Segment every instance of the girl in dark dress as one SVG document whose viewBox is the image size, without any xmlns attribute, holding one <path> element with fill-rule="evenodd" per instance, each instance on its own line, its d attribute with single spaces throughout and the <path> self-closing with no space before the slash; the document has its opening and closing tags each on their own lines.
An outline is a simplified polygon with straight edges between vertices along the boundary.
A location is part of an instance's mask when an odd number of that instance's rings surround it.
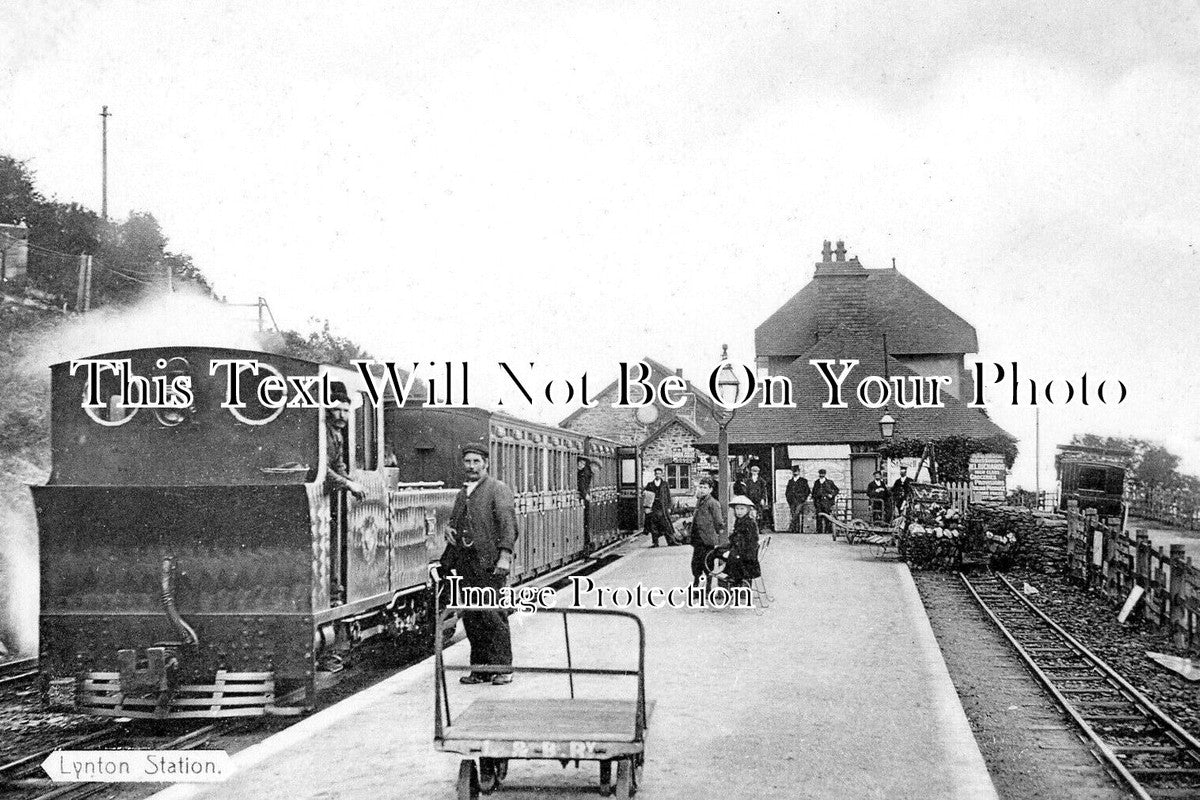
<svg viewBox="0 0 1200 800">
<path fill-rule="evenodd" d="M 734 510 L 735 522 L 730 538 L 729 551 L 725 568 L 725 575 L 734 586 L 762 576 L 758 558 L 759 537 L 757 524 L 749 512 L 755 503 L 745 496 L 735 496 L 729 504 Z"/>
</svg>

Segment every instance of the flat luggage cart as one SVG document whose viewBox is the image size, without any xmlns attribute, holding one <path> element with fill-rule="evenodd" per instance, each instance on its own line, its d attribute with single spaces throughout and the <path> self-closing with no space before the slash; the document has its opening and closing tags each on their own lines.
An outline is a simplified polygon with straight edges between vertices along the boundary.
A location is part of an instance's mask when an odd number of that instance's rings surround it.
<svg viewBox="0 0 1200 800">
<path fill-rule="evenodd" d="M 445 665 L 442 637 L 435 637 L 435 749 L 462 754 L 457 783 L 457 797 L 464 800 L 497 790 L 507 775 L 509 759 L 546 759 L 559 761 L 565 766 L 572 761 L 599 761 L 600 793 L 627 800 L 636 793 L 645 754 L 645 734 L 650 709 L 645 698 L 645 631 L 642 621 L 634 614 L 622 611 L 584 608 L 537 608 L 534 613 L 562 615 L 567 666 Z M 577 614 L 625 618 L 635 623 L 638 635 L 637 669 L 581 668 L 572 663 L 569 619 Z M 451 712 L 446 671 L 488 674 L 505 672 L 567 675 L 570 698 L 476 699 L 455 717 Z M 636 696 L 632 699 L 584 699 L 575 697 L 576 675 L 636 677 Z M 439 613 L 439 631 L 454 610 L 448 609 Z"/>
<path fill-rule="evenodd" d="M 905 517 L 898 517 L 889 525 L 870 524 L 860 519 L 852 519 L 847 523 L 836 519 L 831 515 L 821 513 L 832 524 L 832 537 L 835 542 L 840 536 L 851 544 L 867 543 L 875 556 L 882 557 L 890 549 L 899 547 L 899 539 L 905 528 Z"/>
</svg>

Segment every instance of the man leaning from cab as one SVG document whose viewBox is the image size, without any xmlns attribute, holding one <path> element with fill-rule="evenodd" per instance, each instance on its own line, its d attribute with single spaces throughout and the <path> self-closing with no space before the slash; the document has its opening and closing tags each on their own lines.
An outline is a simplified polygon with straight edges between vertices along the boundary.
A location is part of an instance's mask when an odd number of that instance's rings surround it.
<svg viewBox="0 0 1200 800">
<path fill-rule="evenodd" d="M 451 515 L 449 540 L 440 560 L 440 570 L 461 576 L 461 587 L 490 588 L 497 593 L 506 583 L 511 569 L 517 529 L 513 492 L 506 484 L 488 475 L 488 450 L 485 444 L 469 443 L 461 447 L 466 480 L 456 498 Z M 463 625 L 470 643 L 470 664 L 475 665 L 512 666 L 511 636 L 507 614 L 503 608 L 466 610 L 462 612 Z M 462 683 L 475 684 L 490 682 L 496 686 L 512 682 L 512 673 L 472 673 L 459 679 Z"/>
</svg>

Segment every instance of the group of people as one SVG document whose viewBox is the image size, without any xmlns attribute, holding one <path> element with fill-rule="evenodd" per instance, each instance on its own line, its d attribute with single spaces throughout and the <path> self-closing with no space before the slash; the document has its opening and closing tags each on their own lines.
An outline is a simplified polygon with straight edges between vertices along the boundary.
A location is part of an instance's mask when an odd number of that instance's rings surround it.
<svg viewBox="0 0 1200 800">
<path fill-rule="evenodd" d="M 733 528 L 729 535 L 727 547 L 725 543 L 726 516 L 721 504 L 713 495 L 716 481 L 709 477 L 700 479 L 697 490 L 697 505 L 693 515 L 691 531 L 692 556 L 691 561 L 692 587 L 698 587 L 703 576 L 711 570 L 714 557 L 719 554 L 725 563 L 724 574 L 726 581 L 732 585 L 742 584 L 760 576 L 761 570 L 758 559 L 759 533 L 757 522 L 751 512 L 756 503 L 746 495 L 736 494 L 729 502 L 735 517 Z"/>
<path fill-rule="evenodd" d="M 811 495 L 816 515 L 816 527 L 817 533 L 831 532 L 832 525 L 824 515 L 832 515 L 836 499 L 841 490 L 828 476 L 824 468 L 818 470 L 818 476 L 811 486 L 806 478 L 802 476 L 800 465 L 793 465 L 791 477 L 785 489 L 785 497 L 791 513 L 789 532 L 803 532 L 806 503 Z"/>
<path fill-rule="evenodd" d="M 872 521 L 890 523 L 894 516 L 903 512 L 905 504 L 911 496 L 912 486 L 912 480 L 907 474 L 907 466 L 900 466 L 900 476 L 889 489 L 885 482 L 881 471 L 876 470 L 873 475 L 873 479 L 867 486 L 866 491 L 871 507 Z"/>
</svg>

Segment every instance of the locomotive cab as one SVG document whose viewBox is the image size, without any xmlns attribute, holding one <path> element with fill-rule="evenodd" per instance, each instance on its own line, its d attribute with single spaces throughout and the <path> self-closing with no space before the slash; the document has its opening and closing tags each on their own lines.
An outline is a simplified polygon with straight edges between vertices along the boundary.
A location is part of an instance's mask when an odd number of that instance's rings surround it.
<svg viewBox="0 0 1200 800">
<path fill-rule="evenodd" d="M 52 366 L 52 471 L 46 486 L 32 487 L 40 534 L 42 667 L 62 703 L 68 685 L 78 706 L 93 713 L 127 716 L 223 716 L 260 713 L 282 692 L 312 693 L 318 673 L 356 641 L 386 629 L 380 609 L 400 628 L 419 611 L 404 597 L 422 592 L 436 518 L 400 529 L 390 524 L 386 469 L 380 453 L 383 419 L 357 372 L 276 355 L 220 348 L 178 347 L 117 352 Z M 361 501 L 326 485 L 329 439 L 320 395 L 340 383 L 352 400 L 342 456 L 352 478 L 367 489 Z M 236 699 L 225 707 L 200 710 L 180 687 L 207 688 Z"/>
</svg>

